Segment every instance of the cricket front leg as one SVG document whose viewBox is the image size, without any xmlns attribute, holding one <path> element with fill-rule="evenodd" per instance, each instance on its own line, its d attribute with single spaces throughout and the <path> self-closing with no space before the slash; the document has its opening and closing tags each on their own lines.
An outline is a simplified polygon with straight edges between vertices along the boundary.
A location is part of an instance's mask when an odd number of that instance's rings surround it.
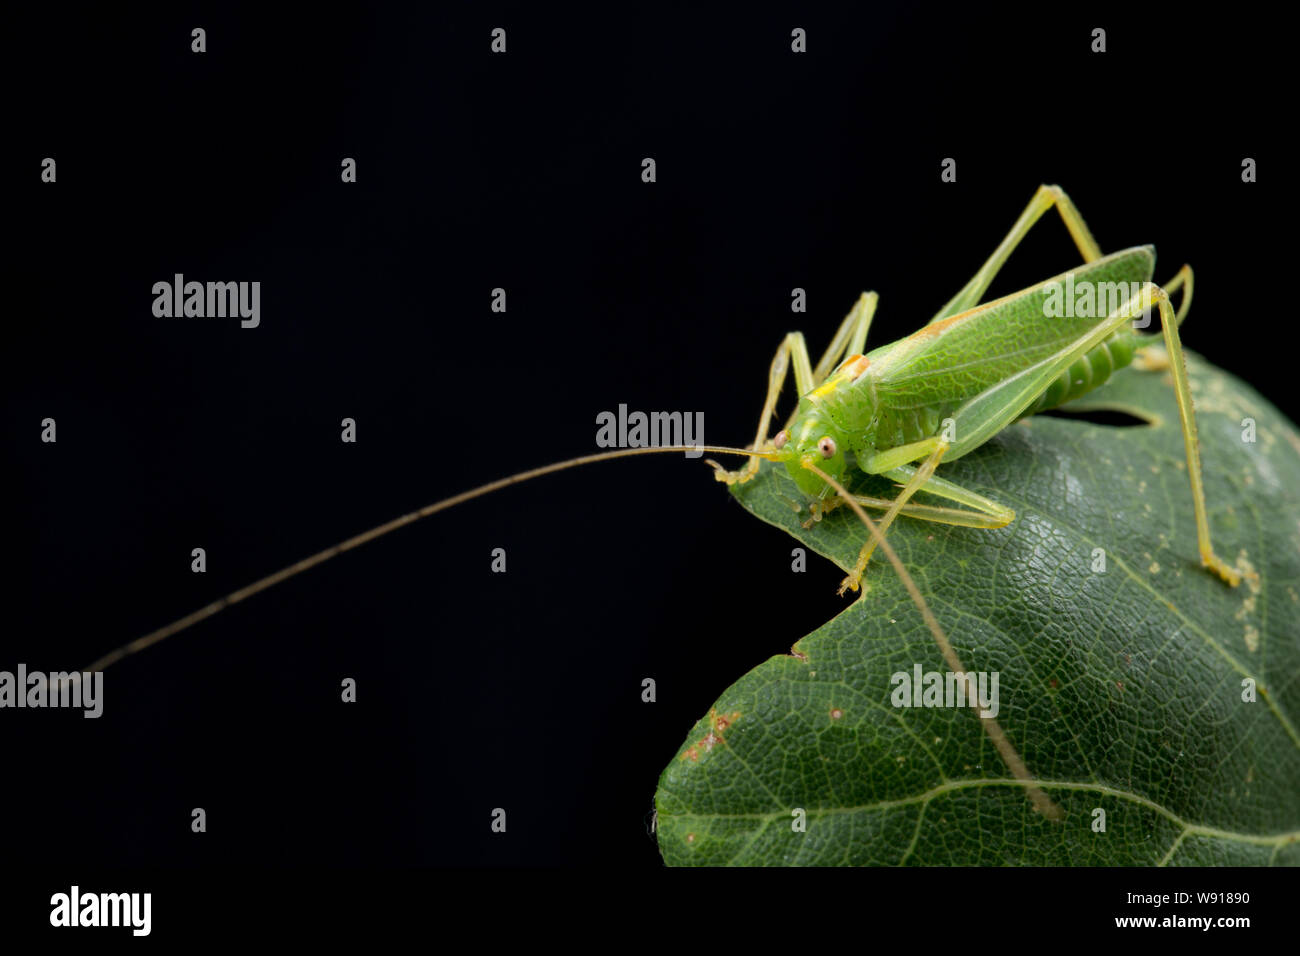
<svg viewBox="0 0 1300 956">
<path fill-rule="evenodd" d="M 768 434 L 778 398 L 791 364 L 793 362 L 796 385 L 801 396 L 813 388 L 813 375 L 809 356 L 804 336 L 799 332 L 791 332 L 786 335 L 773 358 L 769 371 L 768 390 L 752 449 L 756 451 L 765 450 L 768 443 Z M 761 459 L 752 456 L 744 466 L 734 471 L 728 471 L 716 462 L 710 461 L 715 470 L 715 478 L 730 485 L 749 481 L 757 473 Z"/>
<path fill-rule="evenodd" d="M 812 377 L 814 387 L 822 383 L 845 355 L 859 354 L 863 351 L 869 328 L 878 304 L 878 295 L 874 292 L 864 292 L 841 324 L 830 344 L 814 369 Z"/>
<path fill-rule="evenodd" d="M 933 475 L 935 469 L 950 445 L 941 438 L 935 437 L 916 443 L 914 447 L 919 454 L 929 453 L 923 465 L 912 475 L 879 523 L 881 538 L 885 535 L 902 508 L 910 499 Z M 838 593 L 842 595 L 848 590 L 859 590 L 861 579 L 871 555 L 877 546 L 873 535 L 862 547 L 855 567 L 841 583 Z"/>
</svg>

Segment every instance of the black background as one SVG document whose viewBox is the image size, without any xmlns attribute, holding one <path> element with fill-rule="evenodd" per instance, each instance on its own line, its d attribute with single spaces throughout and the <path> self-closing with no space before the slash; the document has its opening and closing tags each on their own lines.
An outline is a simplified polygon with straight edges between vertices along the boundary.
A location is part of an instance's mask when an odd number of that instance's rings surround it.
<svg viewBox="0 0 1300 956">
<path fill-rule="evenodd" d="M 644 8 L 590 12 L 455 6 L 412 11 L 76 13 L 27 14 L 11 26 L 9 169 L 11 281 L 23 294 L 5 324 L 3 425 L 8 489 L 3 668 L 72 669 L 277 568 L 408 510 L 511 472 L 594 450 L 595 415 L 608 408 L 703 410 L 708 441 L 750 441 L 772 353 L 786 330 L 802 328 L 817 354 L 862 289 L 880 292 L 873 345 L 914 331 L 972 275 L 1043 181 L 1066 187 L 1105 250 L 1155 242 L 1160 280 L 1191 261 L 1198 286 L 1182 339 L 1293 413 L 1289 252 L 1277 226 L 1292 206 L 1275 140 L 1292 112 L 1283 106 L 1277 24 L 1098 8 L 1031 15 L 986 8 Z M 507 491 L 401 531 L 255 598 L 105 672 L 105 716 L 27 710 L 2 714 L 4 847 L 16 857 L 93 864 L 661 865 L 648 825 L 656 781 L 695 721 L 728 684 L 836 614 L 839 571 L 820 559 L 792 575 L 789 539 L 744 513 L 700 462 L 672 455 L 594 466 Z M 189 279 L 262 281 L 262 323 L 153 318 L 151 285 L 179 271 Z M 1070 267 L 1078 253 L 1050 213 L 992 287 L 999 295 Z M 491 548 L 507 548 L 508 573 L 489 573 Z M 358 680 L 359 703 L 339 703 L 342 678 Z M 792 27 L 808 30 L 808 54 L 790 53 Z M 57 158 L 58 184 L 38 181 L 44 156 Z M 494 26 L 508 30 L 508 54 L 488 50 Z M 1258 160 L 1260 183 L 1241 183 L 1242 158 Z M 1108 29 L 1108 53 L 1089 52 L 1094 26 Z M 358 183 L 340 183 L 341 158 L 357 159 Z M 208 573 L 190 573 L 191 548 L 207 549 Z M 793 287 L 807 289 L 809 312 L 790 314 Z M 339 441 L 341 418 L 357 419 L 358 443 Z M 190 53 L 192 27 L 206 28 L 208 53 Z M 58 444 L 39 442 L 44 417 L 57 419 Z M 207 809 L 208 833 L 191 833 L 191 808 Z M 489 832 L 494 807 L 508 810 L 508 833 Z M 488 309 L 495 286 L 507 289 L 508 313 Z M 957 159 L 957 183 L 940 182 L 942 158 Z M 640 181 L 645 156 L 656 158 L 658 182 Z M 658 702 L 641 702 L 644 677 L 657 680 Z"/>
</svg>

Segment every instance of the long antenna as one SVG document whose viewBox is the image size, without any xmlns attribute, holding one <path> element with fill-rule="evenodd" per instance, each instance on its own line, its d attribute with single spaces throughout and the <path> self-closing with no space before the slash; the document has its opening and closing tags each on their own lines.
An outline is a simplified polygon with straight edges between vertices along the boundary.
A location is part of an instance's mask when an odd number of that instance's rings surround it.
<svg viewBox="0 0 1300 956">
<path fill-rule="evenodd" d="M 578 466 L 632 456 L 657 453 L 703 452 L 741 455 L 772 460 L 773 454 L 729 447 L 700 445 L 696 446 L 663 446 L 620 449 L 588 455 L 536 468 L 505 477 L 433 503 L 333 545 L 233 592 L 163 627 L 112 650 L 82 670 L 86 672 L 100 671 L 125 658 L 189 628 L 227 608 L 344 553 L 424 518 L 512 485 Z"/>
<path fill-rule="evenodd" d="M 82 673 L 100 671 L 123 659 L 189 628 L 231 606 L 333 558 L 419 520 L 506 487 L 582 465 L 647 454 L 692 452 L 737 455 L 775 460 L 776 454 L 722 446 L 695 446 L 668 446 L 619 449 L 578 457 L 517 473 L 438 501 L 349 538 L 245 586 L 165 626 L 121 646 L 82 669 Z M 909 572 L 879 529 L 844 486 L 810 462 L 802 464 L 827 482 L 855 512 L 897 573 L 932 634 L 946 662 L 955 673 L 966 673 L 958 657 Z M 994 719 L 981 717 L 981 724 L 1017 780 L 1025 785 L 1033 807 L 1049 819 L 1058 820 L 1063 816 L 1059 807 L 1037 786 L 1022 759 Z M 972 686 L 967 698 L 978 712 L 979 702 Z M 80 673 L 75 672 L 68 680 L 79 679 Z"/>
</svg>

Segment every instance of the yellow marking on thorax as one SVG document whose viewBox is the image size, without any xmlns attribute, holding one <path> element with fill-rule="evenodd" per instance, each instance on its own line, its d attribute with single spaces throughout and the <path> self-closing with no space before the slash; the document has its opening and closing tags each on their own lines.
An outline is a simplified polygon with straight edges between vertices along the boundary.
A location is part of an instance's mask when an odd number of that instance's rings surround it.
<svg viewBox="0 0 1300 956">
<path fill-rule="evenodd" d="M 864 374 L 870 365 L 869 359 L 865 355 L 857 354 L 847 358 L 823 384 L 812 391 L 810 395 L 815 398 L 823 398 L 833 393 L 843 386 L 852 384 Z"/>
<path fill-rule="evenodd" d="M 858 354 L 848 358 L 842 367 L 850 383 L 854 382 L 866 372 L 870 365 L 870 361 L 865 355 Z"/>
</svg>

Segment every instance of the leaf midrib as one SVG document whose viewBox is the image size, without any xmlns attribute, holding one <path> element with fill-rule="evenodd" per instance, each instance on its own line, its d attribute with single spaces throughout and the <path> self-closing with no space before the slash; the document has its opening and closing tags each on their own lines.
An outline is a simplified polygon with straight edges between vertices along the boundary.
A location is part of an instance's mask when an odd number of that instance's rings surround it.
<svg viewBox="0 0 1300 956">
<path fill-rule="evenodd" d="M 974 778 L 944 782 L 918 795 L 846 807 L 803 808 L 810 819 L 854 813 L 878 812 L 917 805 L 923 805 L 946 793 L 983 787 L 1008 786 L 1021 788 L 1032 785 L 1051 790 L 1092 792 L 1137 804 L 1155 812 L 1181 828 L 1182 836 L 1191 835 L 1202 836 L 1261 846 L 1280 846 L 1300 841 L 1300 829 L 1273 834 L 1255 834 L 1227 830 L 1189 822 L 1162 805 L 1141 795 L 1100 784 L 1063 780 L 1042 780 L 1022 781 L 1015 778 Z M 789 810 L 783 808 L 767 813 L 686 813 L 677 816 L 703 820 L 718 819 L 751 819 L 767 821 L 788 817 Z"/>
</svg>

